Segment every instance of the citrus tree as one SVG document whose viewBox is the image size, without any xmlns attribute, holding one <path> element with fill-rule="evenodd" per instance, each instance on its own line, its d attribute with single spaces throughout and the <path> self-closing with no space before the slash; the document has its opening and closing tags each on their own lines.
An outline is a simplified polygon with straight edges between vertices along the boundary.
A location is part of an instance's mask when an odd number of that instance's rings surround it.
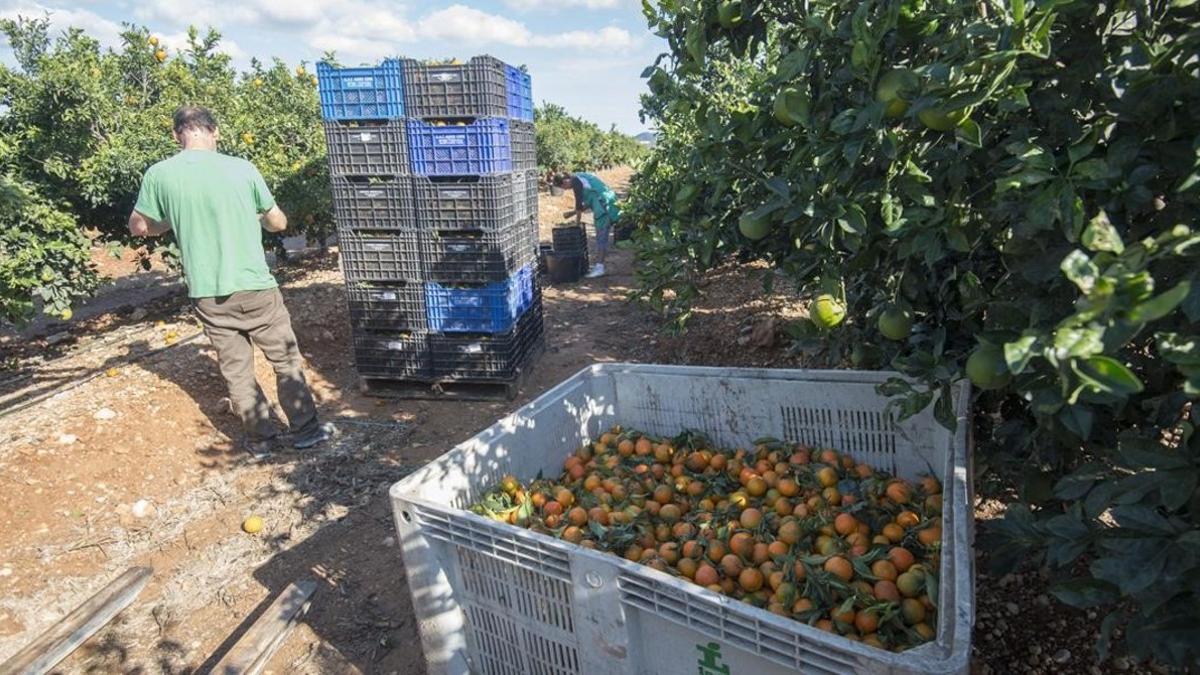
<svg viewBox="0 0 1200 675">
<path fill-rule="evenodd" d="M 20 194 L 1 211 L 5 263 L 0 263 L 0 295 L 7 320 L 27 318 L 37 297 L 49 313 L 66 314 L 74 299 L 92 292 L 97 281 L 86 254 L 92 240 L 139 246 L 145 242 L 130 241 L 124 227 L 146 168 L 179 150 L 170 137 L 173 111 L 185 102 L 213 109 L 221 126 L 221 151 L 248 159 L 258 166 L 292 223 L 292 231 L 323 237 L 332 219 L 315 78 L 302 64 L 294 69 L 277 60 L 268 66 L 255 61 L 248 72 L 237 74 L 228 56 L 219 51 L 220 35 L 190 30 L 187 47 L 173 55 L 146 29 L 127 25 L 120 50 L 105 49 L 83 31 L 74 28 L 51 40 L 45 19 L 19 19 L 0 22 L 19 64 L 14 68 L 0 66 L 0 172 L 13 194 Z M 171 238 L 148 244 L 172 249 Z"/>
<path fill-rule="evenodd" d="M 633 165 L 645 155 L 645 148 L 636 139 L 613 129 L 606 132 L 593 123 L 571 116 L 562 106 L 547 103 L 535 109 L 536 138 L 537 142 L 537 163 L 541 170 L 548 173 L 566 170 L 581 170 L 588 171 L 622 165 Z"/>
<path fill-rule="evenodd" d="M 1100 650 L 1107 654 L 1113 627 L 1124 626 L 1123 650 L 1179 666 L 1196 667 L 1200 637 L 1200 436 L 1194 435 L 1200 382 L 1200 237 L 1195 228 L 1200 199 L 1200 7 L 1190 0 L 1087 2 L 1080 0 L 886 0 L 778 2 L 743 0 L 672 0 L 643 7 L 650 25 L 670 47 L 648 71 L 643 114 L 661 130 L 659 144 L 633 182 L 628 213 L 637 223 L 639 296 L 675 319 L 686 320 L 699 275 L 737 253 L 761 257 L 774 265 L 764 284 L 785 280 L 810 304 L 811 321 L 793 327 L 796 342 L 824 364 L 896 369 L 908 377 L 884 385 L 902 415 L 933 405 L 941 422 L 953 426 L 949 384 L 966 376 L 976 385 L 975 421 L 981 473 L 1015 480 L 1018 501 L 991 532 L 997 565 L 1039 559 L 1056 572 L 1054 593 L 1063 603 L 1105 609 Z"/>
</svg>

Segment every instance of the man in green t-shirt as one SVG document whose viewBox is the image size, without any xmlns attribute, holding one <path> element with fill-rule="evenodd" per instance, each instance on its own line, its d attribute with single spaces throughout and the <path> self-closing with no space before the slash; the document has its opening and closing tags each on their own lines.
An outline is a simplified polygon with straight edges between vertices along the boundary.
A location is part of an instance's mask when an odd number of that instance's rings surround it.
<svg viewBox="0 0 1200 675">
<path fill-rule="evenodd" d="M 173 137 L 182 149 L 179 153 L 150 167 L 144 175 L 138 199 L 129 220 L 129 231 L 136 236 L 158 236 L 173 230 L 179 247 L 190 299 L 218 355 L 219 368 L 228 386 L 233 405 L 243 423 L 249 449 L 256 455 L 268 454 L 277 441 L 278 431 L 271 418 L 271 408 L 255 378 L 253 347 L 261 349 L 276 373 L 278 398 L 289 421 L 292 445 L 299 450 L 313 447 L 327 440 L 333 428 L 319 423 L 313 397 L 303 375 L 302 356 L 277 284 L 267 267 L 260 229 L 279 233 L 287 227 L 287 218 L 276 204 L 261 174 L 250 162 L 216 152 L 219 132 L 214 116 L 203 107 L 183 106 L 174 114 Z"/>
</svg>

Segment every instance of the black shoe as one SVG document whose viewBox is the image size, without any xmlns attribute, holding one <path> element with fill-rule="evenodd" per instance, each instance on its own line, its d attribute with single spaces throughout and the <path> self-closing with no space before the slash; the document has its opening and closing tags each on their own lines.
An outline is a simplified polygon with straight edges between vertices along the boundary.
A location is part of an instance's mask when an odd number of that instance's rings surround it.
<svg viewBox="0 0 1200 675">
<path fill-rule="evenodd" d="M 269 439 L 255 441 L 247 440 L 243 442 L 243 446 L 252 457 L 260 460 L 270 456 L 278 446 L 278 438 L 271 438 Z"/>
<path fill-rule="evenodd" d="M 336 428 L 330 423 L 325 423 L 320 425 L 312 431 L 294 438 L 292 444 L 293 448 L 299 450 L 307 450 L 323 444 L 336 434 Z"/>
</svg>

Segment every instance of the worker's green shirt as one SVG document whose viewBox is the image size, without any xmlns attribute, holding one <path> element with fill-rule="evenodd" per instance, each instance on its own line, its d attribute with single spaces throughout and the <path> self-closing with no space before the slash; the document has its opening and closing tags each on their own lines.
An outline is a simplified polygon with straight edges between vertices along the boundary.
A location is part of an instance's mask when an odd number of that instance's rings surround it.
<svg viewBox="0 0 1200 675">
<path fill-rule="evenodd" d="M 250 162 L 214 151 L 185 150 L 152 166 L 144 175 L 135 210 L 156 221 L 168 221 L 175 234 L 182 256 L 182 262 L 190 298 L 227 296 L 236 292 L 274 288 L 277 284 L 266 264 L 259 216 L 276 204 L 259 171 Z"/>
</svg>

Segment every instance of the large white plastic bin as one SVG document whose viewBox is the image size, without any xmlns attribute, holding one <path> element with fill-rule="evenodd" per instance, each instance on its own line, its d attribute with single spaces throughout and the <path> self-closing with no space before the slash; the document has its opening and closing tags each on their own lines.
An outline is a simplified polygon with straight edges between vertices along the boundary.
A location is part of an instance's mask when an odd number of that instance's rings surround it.
<svg viewBox="0 0 1200 675">
<path fill-rule="evenodd" d="M 678 367 L 608 364 L 591 366 L 393 486 L 390 493 L 429 673 L 531 674 L 764 675 L 791 673 L 966 673 L 973 619 L 972 519 L 967 441 L 969 386 L 954 388 L 958 431 L 952 434 L 934 420 L 931 409 L 900 423 L 886 412 L 887 399 L 876 394 L 875 386 L 895 373 Z M 937 640 L 899 654 L 874 649 L 770 613 L 629 561 L 468 513 L 466 507 L 508 472 L 528 481 L 540 473 L 557 477 L 568 453 L 616 424 L 658 435 L 674 435 L 685 429 L 701 431 L 722 447 L 746 447 L 763 435 L 839 449 L 879 469 L 910 479 L 932 471 L 943 481 L 945 502 Z"/>
</svg>

